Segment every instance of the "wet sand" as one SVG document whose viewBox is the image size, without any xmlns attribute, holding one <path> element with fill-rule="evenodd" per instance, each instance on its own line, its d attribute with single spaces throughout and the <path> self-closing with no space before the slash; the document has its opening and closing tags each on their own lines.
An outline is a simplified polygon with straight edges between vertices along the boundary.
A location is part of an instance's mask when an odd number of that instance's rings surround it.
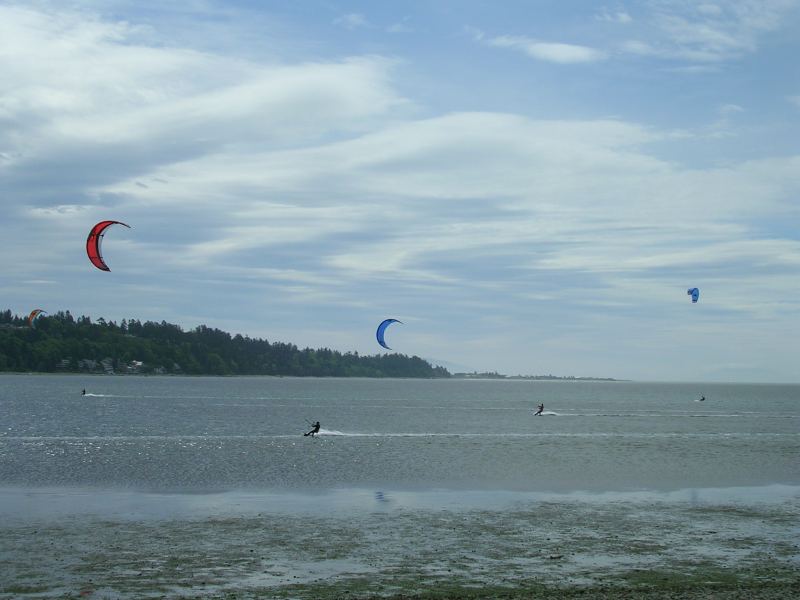
<svg viewBox="0 0 800 600">
<path fill-rule="evenodd" d="M 125 511 L 50 511 L 50 518 L 12 508 L 19 518 L 4 518 L 0 527 L 0 598 L 44 597 L 105 598 L 362 598 L 375 596 L 405 598 L 571 598 L 575 597 L 622 598 L 788 598 L 800 594 L 800 497 L 791 493 L 770 502 L 659 500 L 649 496 L 523 498 L 481 508 L 479 503 L 451 506 L 443 501 L 410 503 L 426 495 L 369 494 L 370 505 L 354 503 L 342 511 L 331 496 L 314 496 L 314 510 L 274 510 L 259 512 L 258 495 L 241 495 L 241 502 L 194 500 L 203 509 L 153 515 L 147 506 L 159 497 L 132 494 Z M 44 501 L 31 494 L 30 505 Z"/>
</svg>

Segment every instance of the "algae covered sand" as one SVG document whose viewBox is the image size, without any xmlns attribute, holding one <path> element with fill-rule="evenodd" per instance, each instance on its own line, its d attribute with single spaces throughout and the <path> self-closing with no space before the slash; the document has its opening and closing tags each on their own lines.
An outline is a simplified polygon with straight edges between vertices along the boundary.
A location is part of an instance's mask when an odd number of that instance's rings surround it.
<svg viewBox="0 0 800 600">
<path fill-rule="evenodd" d="M 800 564 L 800 500 L 795 496 L 771 503 L 681 502 L 646 499 L 606 499 L 600 502 L 568 498 L 516 501 L 501 507 L 410 506 L 387 493 L 372 508 L 360 510 L 324 510 L 325 497 L 316 499 L 322 510 L 291 512 L 245 510 L 151 516 L 135 510 L 125 514 L 70 511 L 56 518 L 9 519 L 0 524 L 0 598 L 41 597 L 143 598 L 178 597 L 351 598 L 382 596 L 438 598 L 479 597 L 571 597 L 589 593 L 601 598 L 636 592 L 636 597 L 737 597 L 789 597 L 797 592 Z"/>
</svg>

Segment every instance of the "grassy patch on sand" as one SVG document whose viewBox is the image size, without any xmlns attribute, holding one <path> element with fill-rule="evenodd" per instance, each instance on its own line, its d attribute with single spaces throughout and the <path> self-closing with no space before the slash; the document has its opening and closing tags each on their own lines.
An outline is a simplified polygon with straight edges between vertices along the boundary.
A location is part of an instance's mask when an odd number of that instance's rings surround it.
<svg viewBox="0 0 800 600">
<path fill-rule="evenodd" d="M 35 594 L 47 591 L 49 586 L 12 585 L 11 585 L 3 588 L 1 593 L 6 594 L 18 595 L 19 594 Z"/>
</svg>

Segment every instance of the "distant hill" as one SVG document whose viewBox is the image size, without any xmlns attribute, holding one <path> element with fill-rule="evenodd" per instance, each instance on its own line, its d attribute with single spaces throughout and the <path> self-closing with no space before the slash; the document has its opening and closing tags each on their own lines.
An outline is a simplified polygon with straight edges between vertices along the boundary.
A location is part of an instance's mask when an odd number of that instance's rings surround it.
<svg viewBox="0 0 800 600">
<path fill-rule="evenodd" d="M 236 335 L 202 325 L 189 331 L 183 331 L 180 326 L 169 323 L 123 319 L 119 324 L 99 318 L 93 322 L 87 315 L 75 318 L 68 311 L 38 317 L 33 328 L 29 326 L 26 316 L 18 316 L 7 310 L 0 313 L 0 371 L 33 372 L 85 372 L 115 374 L 263 375 L 290 376 L 450 378 L 450 373 L 442 367 L 435 367 L 419 357 L 399 354 L 360 355 L 356 352 L 341 352 L 328 349 L 300 349 L 292 343 L 276 342 Z"/>
</svg>

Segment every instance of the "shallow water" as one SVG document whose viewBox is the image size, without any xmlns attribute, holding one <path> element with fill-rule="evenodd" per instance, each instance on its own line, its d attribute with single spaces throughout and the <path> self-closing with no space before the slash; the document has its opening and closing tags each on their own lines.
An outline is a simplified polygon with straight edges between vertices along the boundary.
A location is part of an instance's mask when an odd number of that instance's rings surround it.
<svg viewBox="0 0 800 600">
<path fill-rule="evenodd" d="M 245 378 L 107 377 L 2 375 L 0 379 L 0 484 L 7 486 L 55 486 L 154 491 L 202 492 L 241 489 L 276 490 L 321 490 L 342 488 L 510 490 L 536 492 L 659 490 L 800 483 L 800 386 L 579 382 Z M 321 420 L 322 432 L 316 439 L 301 436 L 311 420 Z M 548 414 L 534 418 L 533 411 L 541 401 Z"/>
</svg>

